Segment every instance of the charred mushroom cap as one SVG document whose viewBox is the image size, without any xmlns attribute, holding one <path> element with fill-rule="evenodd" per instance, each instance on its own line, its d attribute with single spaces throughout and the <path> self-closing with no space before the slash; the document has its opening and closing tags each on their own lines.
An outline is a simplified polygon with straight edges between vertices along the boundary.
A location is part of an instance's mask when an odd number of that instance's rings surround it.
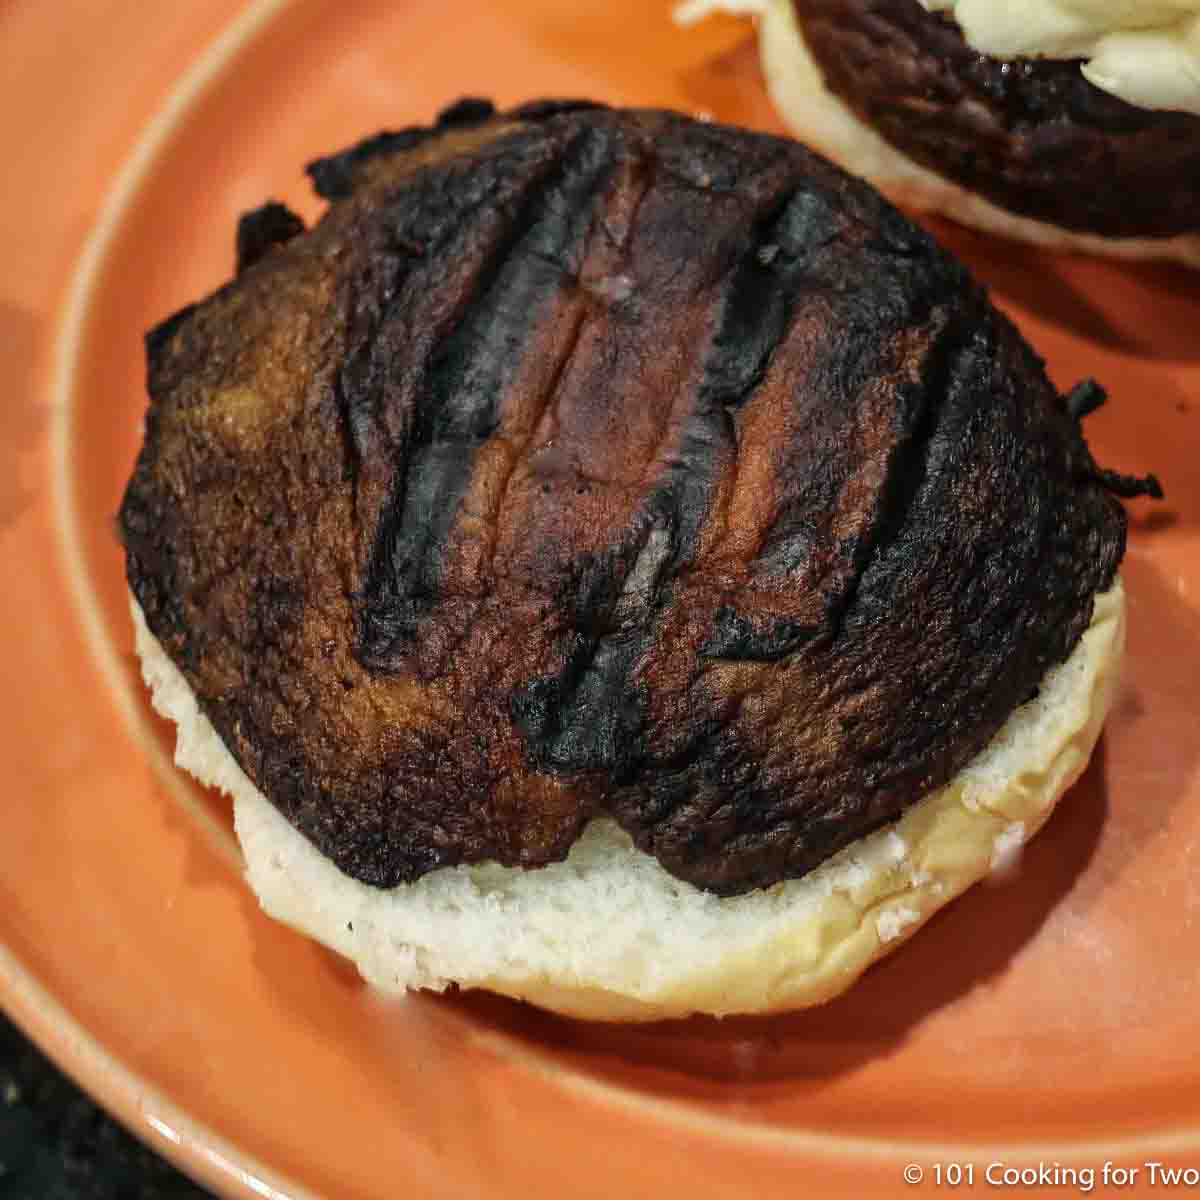
<svg viewBox="0 0 1200 1200">
<path fill-rule="evenodd" d="M 803 35 L 830 91 L 904 154 L 1009 211 L 1072 230 L 1114 237 L 1166 237 L 1200 231 L 1200 116 L 1138 108 L 1093 86 L 1082 74 L 1077 60 L 998 60 L 972 50 L 958 26 L 945 15 L 929 12 L 916 0 L 793 0 Z"/>
<path fill-rule="evenodd" d="M 437 127 L 382 135 L 310 169 L 331 209 L 309 233 L 271 207 L 243 220 L 239 277 L 147 336 L 150 402 L 144 444 L 120 511 L 129 582 L 147 620 L 247 775 L 300 831 L 351 877 L 388 887 L 460 861 L 535 866 L 563 857 L 589 817 L 608 811 L 676 876 L 727 894 L 798 876 L 952 777 L 1075 644 L 1124 553 L 1125 515 L 1038 359 L 953 259 L 871 190 L 795 143 L 660 113 L 548 102 L 501 115 L 474 101 L 449 111 Z"/>
</svg>

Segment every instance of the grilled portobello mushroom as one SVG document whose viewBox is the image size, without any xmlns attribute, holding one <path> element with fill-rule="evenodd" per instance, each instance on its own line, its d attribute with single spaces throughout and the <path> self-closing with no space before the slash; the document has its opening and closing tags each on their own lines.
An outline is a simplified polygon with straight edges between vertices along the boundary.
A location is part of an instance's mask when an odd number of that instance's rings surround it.
<svg viewBox="0 0 1200 1200">
<path fill-rule="evenodd" d="M 586 102 L 540 102 L 502 113 L 474 99 L 447 110 L 434 126 L 384 133 L 308 168 L 329 209 L 311 231 L 277 204 L 242 219 L 237 278 L 147 335 L 149 405 L 143 446 L 119 512 L 130 587 L 148 622 L 240 766 L 290 823 L 350 877 L 387 888 L 448 865 L 489 860 L 532 868 L 562 858 L 591 817 L 608 813 L 673 875 L 725 895 L 800 876 L 954 776 L 1075 645 L 1123 556 L 1126 517 L 1115 496 L 1157 489 L 1099 469 L 1080 434 L 1080 418 L 1101 396 L 1088 385 L 1061 398 L 1033 352 L 958 262 L 872 190 L 796 143 L 655 111 L 618 110 Z"/>
</svg>

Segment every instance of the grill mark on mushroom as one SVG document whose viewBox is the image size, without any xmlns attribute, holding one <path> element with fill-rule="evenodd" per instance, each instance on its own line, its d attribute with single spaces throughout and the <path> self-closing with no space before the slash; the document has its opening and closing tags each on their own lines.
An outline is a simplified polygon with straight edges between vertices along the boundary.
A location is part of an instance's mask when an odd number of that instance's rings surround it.
<svg viewBox="0 0 1200 1200">
<path fill-rule="evenodd" d="M 495 432 L 500 422 L 499 408 L 521 361 L 521 340 L 531 324 L 556 318 L 554 301 L 579 266 L 580 248 L 592 227 L 594 198 L 613 168 L 611 145 L 603 132 L 584 127 L 570 141 L 548 171 L 525 191 L 480 272 L 470 300 L 432 353 L 419 388 L 406 451 L 380 519 L 363 592 L 359 654 L 364 664 L 377 670 L 397 667 L 396 642 L 411 639 L 422 618 L 437 602 L 443 566 L 442 559 L 477 452 Z"/>
</svg>

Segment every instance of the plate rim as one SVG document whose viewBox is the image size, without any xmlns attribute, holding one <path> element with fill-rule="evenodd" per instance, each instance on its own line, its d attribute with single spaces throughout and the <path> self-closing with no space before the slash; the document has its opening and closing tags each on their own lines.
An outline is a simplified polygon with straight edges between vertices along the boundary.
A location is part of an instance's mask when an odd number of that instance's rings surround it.
<svg viewBox="0 0 1200 1200">
<path fill-rule="evenodd" d="M 135 1136 L 196 1181 L 219 1190 L 221 1194 L 255 1200 L 318 1200 L 315 1194 L 262 1162 L 189 1114 L 127 1066 L 107 1048 L 23 967 L 16 955 L 0 943 L 0 985 L 7 1014 L 50 1060 Z"/>
<path fill-rule="evenodd" d="M 75 422 L 76 380 L 83 337 L 101 275 L 125 217 L 147 175 L 160 162 L 178 128 L 207 92 L 223 80 L 242 52 L 293 0 L 250 0 L 217 37 L 204 45 L 144 124 L 113 178 L 61 297 L 53 323 L 47 393 L 52 404 L 49 437 L 50 503 L 58 559 L 69 600 L 93 661 L 108 683 L 121 719 L 133 733 L 146 723 L 131 690 L 121 680 L 77 536 L 79 505 L 70 467 Z M 52 1059 L 156 1150 L 207 1184 L 244 1196 L 305 1200 L 312 1194 L 189 1114 L 120 1061 L 62 1006 L 9 949 L 0 943 L 0 982 L 6 1006 L 15 1020 Z M 957 1142 L 830 1133 L 809 1129 L 791 1129 L 709 1113 L 684 1100 L 647 1095 L 558 1062 L 552 1052 L 492 1030 L 479 1036 L 493 1050 L 572 1095 L 636 1111 L 653 1120 L 739 1144 L 842 1160 L 849 1156 L 890 1162 L 912 1157 L 980 1160 L 989 1157 L 1054 1156 L 1068 1164 L 1101 1154 L 1176 1153 L 1200 1149 L 1200 1121 L 1118 1139 L 1078 1139 L 1055 1141 Z"/>
<path fill-rule="evenodd" d="M 73 524 L 79 512 L 69 469 L 74 422 L 74 392 L 80 345 L 98 280 L 126 212 L 184 117 L 291 0 L 249 0 L 218 35 L 205 43 L 142 126 L 109 185 L 53 313 L 46 392 L 51 413 L 47 438 L 50 518 L 64 589 L 92 659 L 107 681 L 124 725 L 136 731 L 138 720 L 126 688 L 115 685 L 114 668 Z M 0 989 L 6 1014 L 57 1066 L 132 1133 L 189 1176 L 227 1195 L 272 1200 L 316 1200 L 312 1193 L 194 1117 L 113 1054 L 37 978 L 8 946 L 0 941 Z"/>
</svg>

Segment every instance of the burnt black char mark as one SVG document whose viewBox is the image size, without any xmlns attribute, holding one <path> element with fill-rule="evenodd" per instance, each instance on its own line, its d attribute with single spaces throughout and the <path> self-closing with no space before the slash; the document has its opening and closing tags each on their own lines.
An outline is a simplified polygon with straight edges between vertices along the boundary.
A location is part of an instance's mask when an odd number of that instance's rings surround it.
<svg viewBox="0 0 1200 1200">
<path fill-rule="evenodd" d="M 424 615 L 438 603 L 441 557 L 458 516 L 458 506 L 478 452 L 497 429 L 499 405 L 520 359 L 523 339 L 568 279 L 576 275 L 599 195 L 614 166 L 613 142 L 601 132 L 584 129 L 572 140 L 549 174 L 529 187 L 478 279 L 472 298 L 452 330 L 434 351 L 419 394 L 405 462 L 380 521 L 363 591 L 360 654 L 365 664 L 378 671 L 396 663 L 396 641 L 411 639 Z"/>
<path fill-rule="evenodd" d="M 342 200 L 352 195 L 356 187 L 359 170 L 364 163 L 413 149 L 425 142 L 434 134 L 428 127 L 408 127 L 397 131 L 384 131 L 337 155 L 312 161 L 306 168 L 314 189 L 319 196 L 332 202 Z"/>
<path fill-rule="evenodd" d="M 985 319 L 985 312 L 969 310 L 956 324 L 944 327 L 935 334 L 921 367 L 919 378 L 896 388 L 894 445 L 887 459 L 884 477 L 876 500 L 877 510 L 873 520 L 849 545 L 849 569 L 839 594 L 832 596 L 826 610 L 832 638 L 837 639 L 857 599 L 860 582 L 878 557 L 895 543 L 913 518 L 913 509 L 929 474 L 931 458 L 938 447 L 939 424 L 946 405 L 953 393 L 952 382 L 964 356 L 964 348 L 976 337 L 976 322 Z"/>
<path fill-rule="evenodd" d="M 269 202 L 259 208 L 245 214 L 239 220 L 236 236 L 236 273 L 240 274 L 258 261 L 273 248 L 285 244 L 305 231 L 303 221 L 284 205 L 276 202 Z"/>
<path fill-rule="evenodd" d="M 600 110 L 607 107 L 595 101 L 583 99 L 550 99 L 530 101 L 508 111 L 505 116 L 510 119 L 517 119 L 525 121 L 540 121 L 552 117 L 570 113 L 578 113 L 588 110 Z"/>
<path fill-rule="evenodd" d="M 1157 500 L 1164 500 L 1165 494 L 1162 485 L 1156 475 L 1136 476 L 1125 475 L 1115 471 L 1097 468 L 1087 476 L 1098 483 L 1112 495 L 1125 499 L 1147 497 Z"/>
<path fill-rule="evenodd" d="M 495 114 L 495 108 L 489 100 L 478 98 L 465 98 L 442 110 L 433 126 L 414 126 L 394 131 L 383 131 L 338 154 L 314 160 L 305 168 L 317 194 L 330 201 L 343 200 L 354 193 L 364 164 L 411 150 L 450 130 L 467 129 L 483 124 Z"/>
<path fill-rule="evenodd" d="M 472 128 L 483 124 L 495 115 L 495 108 L 492 102 L 486 98 L 472 97 L 465 97 L 443 109 L 436 118 L 434 129 L 438 132 L 461 128 Z"/>
<path fill-rule="evenodd" d="M 1104 405 L 1108 399 L 1106 390 L 1093 379 L 1086 379 L 1073 386 L 1064 398 L 1069 414 L 1077 421 L 1081 421 Z"/>
<path fill-rule="evenodd" d="M 844 224 L 829 196 L 806 182 L 791 190 L 754 226 L 746 252 L 732 275 L 721 306 L 721 323 L 706 361 L 700 392 L 701 402 L 739 408 L 761 382 L 774 352 L 786 332 L 793 312 L 803 290 L 812 286 L 812 258 L 817 251 L 836 239 Z"/>
<path fill-rule="evenodd" d="M 764 620 L 729 604 L 718 609 L 713 620 L 711 633 L 699 652 L 706 658 L 735 661 L 776 662 L 795 652 L 819 631 L 820 626 L 811 622 L 789 618 Z"/>
<path fill-rule="evenodd" d="M 156 363 L 166 355 L 171 340 L 178 331 L 185 326 L 197 308 L 197 304 L 188 304 L 149 330 L 144 336 L 144 345 L 148 368 L 148 374 L 154 371 Z"/>
<path fill-rule="evenodd" d="M 532 760 L 541 770 L 568 773 L 603 771 L 617 785 L 632 779 L 643 763 L 642 737 L 645 721 L 645 698 L 632 681 L 635 666 L 646 649 L 646 632 L 639 630 L 602 637 L 577 633 L 565 668 L 557 675 L 539 679 L 515 692 L 511 705 L 512 719 L 525 736 Z"/>
</svg>

